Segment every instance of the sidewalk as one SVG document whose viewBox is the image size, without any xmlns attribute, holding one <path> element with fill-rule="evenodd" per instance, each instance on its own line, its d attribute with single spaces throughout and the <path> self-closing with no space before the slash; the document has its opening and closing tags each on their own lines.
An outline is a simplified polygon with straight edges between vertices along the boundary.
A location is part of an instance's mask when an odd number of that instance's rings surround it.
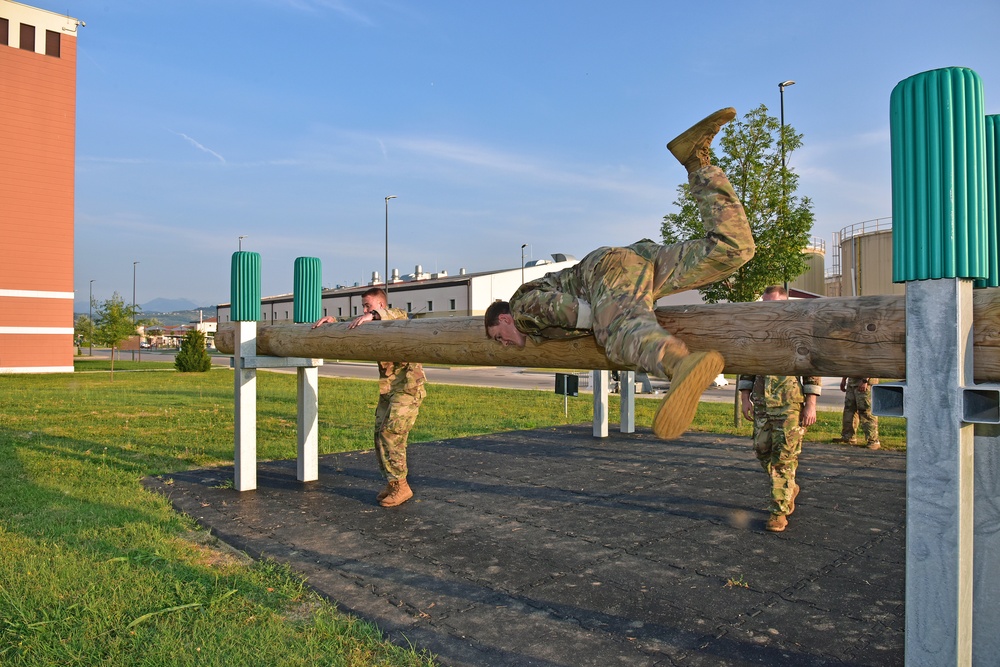
<svg viewBox="0 0 1000 667">
<path fill-rule="evenodd" d="M 710 665 L 882 666 L 903 664 L 905 453 L 807 443 L 797 475 L 802 489 L 786 533 L 765 533 L 767 482 L 745 439 L 694 432 L 672 442 L 658 441 L 647 431 L 595 440 L 589 424 L 410 445 L 410 482 L 417 496 L 391 511 L 377 507 L 373 496 L 383 486 L 372 451 L 321 456 L 319 482 L 297 483 L 294 460 L 259 464 L 257 492 L 240 493 L 218 486 L 232 477 L 232 468 L 198 470 L 146 481 L 222 539 L 254 556 L 286 561 L 340 608 L 377 623 L 394 641 L 432 651 L 445 666 Z"/>
</svg>

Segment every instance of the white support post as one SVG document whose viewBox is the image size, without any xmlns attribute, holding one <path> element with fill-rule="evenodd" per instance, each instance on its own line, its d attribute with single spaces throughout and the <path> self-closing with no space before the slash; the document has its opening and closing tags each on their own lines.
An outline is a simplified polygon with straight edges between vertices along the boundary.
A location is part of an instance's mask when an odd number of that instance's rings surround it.
<svg viewBox="0 0 1000 667">
<path fill-rule="evenodd" d="M 965 279 L 935 279 L 908 282 L 906 288 L 907 343 L 906 348 L 907 381 L 903 395 L 904 414 L 907 420 L 907 523 L 905 661 L 908 667 L 972 664 L 973 574 L 974 428 L 963 416 L 963 385 L 972 384 L 972 281 Z"/>
<path fill-rule="evenodd" d="M 297 479 L 302 482 L 316 481 L 318 477 L 318 367 L 297 367 L 297 431 L 298 439 L 297 462 Z"/>
<path fill-rule="evenodd" d="M 608 421 L 609 389 L 610 373 L 606 370 L 592 370 L 592 379 L 594 407 L 593 414 L 593 437 L 603 438 L 608 437 Z"/>
<path fill-rule="evenodd" d="M 234 463 L 234 487 L 238 492 L 256 490 L 256 369 L 254 363 L 256 356 L 257 323 L 253 321 L 236 321 L 235 327 L 234 384 L 235 405 L 234 416 L 234 438 L 235 442 Z"/>
<path fill-rule="evenodd" d="M 620 399 L 620 433 L 635 433 L 635 373 L 632 371 L 622 371 L 620 374 L 619 395 Z"/>
</svg>

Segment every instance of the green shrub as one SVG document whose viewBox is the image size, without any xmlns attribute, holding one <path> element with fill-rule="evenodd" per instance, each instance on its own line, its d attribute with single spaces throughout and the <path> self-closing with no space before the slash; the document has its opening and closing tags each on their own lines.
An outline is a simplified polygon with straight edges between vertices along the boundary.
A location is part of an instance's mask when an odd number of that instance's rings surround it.
<svg viewBox="0 0 1000 667">
<path fill-rule="evenodd" d="M 175 356 L 175 368 L 181 372 L 205 372 L 210 370 L 212 364 L 210 357 L 206 349 L 204 332 L 196 330 L 191 330 L 184 337 L 181 348 Z"/>
</svg>

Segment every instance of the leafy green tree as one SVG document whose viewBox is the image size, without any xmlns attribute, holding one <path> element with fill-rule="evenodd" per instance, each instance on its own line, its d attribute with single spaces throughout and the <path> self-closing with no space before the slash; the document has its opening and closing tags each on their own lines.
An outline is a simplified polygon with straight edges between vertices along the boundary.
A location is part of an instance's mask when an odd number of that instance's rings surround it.
<svg viewBox="0 0 1000 667">
<path fill-rule="evenodd" d="M 198 330 L 190 330 L 184 336 L 181 348 L 175 356 L 175 369 L 181 372 L 205 372 L 211 370 L 211 359 L 207 351 L 204 333 Z"/>
<path fill-rule="evenodd" d="M 720 301 L 743 302 L 756 300 L 768 285 L 786 283 L 804 272 L 807 267 L 802 250 L 808 245 L 814 220 L 811 199 L 797 196 L 799 175 L 782 164 L 781 127 L 778 119 L 768 115 L 766 106 L 761 105 L 724 127 L 719 142 L 723 154 L 713 153 L 712 161 L 726 173 L 745 209 L 756 243 L 755 257 L 725 280 L 699 289 L 703 297 L 709 304 Z M 674 203 L 680 210 L 665 216 L 661 231 L 665 244 L 704 237 L 705 231 L 688 185 L 678 186 L 678 198 Z M 802 145 L 802 137 L 787 123 L 784 127 L 785 158 Z"/>
<path fill-rule="evenodd" d="M 135 317 L 141 311 L 141 307 L 137 305 L 126 304 L 118 292 L 115 292 L 111 298 L 96 304 L 94 340 L 98 344 L 111 348 L 111 378 L 113 378 L 115 355 L 122 342 L 137 333 L 138 326 L 143 323 Z"/>
</svg>

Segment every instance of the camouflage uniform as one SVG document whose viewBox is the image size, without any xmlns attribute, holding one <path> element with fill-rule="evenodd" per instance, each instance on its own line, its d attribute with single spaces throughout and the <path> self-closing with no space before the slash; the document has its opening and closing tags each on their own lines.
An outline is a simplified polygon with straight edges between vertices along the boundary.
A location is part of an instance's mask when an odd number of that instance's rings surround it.
<svg viewBox="0 0 1000 667">
<path fill-rule="evenodd" d="M 771 481 L 771 496 L 770 513 L 777 515 L 787 515 L 795 485 L 795 475 L 803 437 L 806 429 L 800 425 L 799 417 L 804 401 L 804 394 L 821 395 L 822 383 L 820 377 L 772 376 L 760 376 L 740 375 L 738 382 L 738 390 L 750 390 L 754 416 L 753 439 L 755 454 Z"/>
<path fill-rule="evenodd" d="M 847 378 L 844 410 L 842 424 L 842 441 L 848 443 L 854 443 L 857 429 L 859 424 L 866 438 L 866 444 L 879 443 L 878 424 L 878 418 L 872 414 L 871 391 L 871 385 L 877 383 L 877 378 Z M 859 386 L 865 382 L 869 383 L 866 391 L 860 391 Z"/>
<path fill-rule="evenodd" d="M 380 395 L 375 414 L 375 427 L 374 440 L 376 453 L 382 475 L 389 481 L 404 480 L 407 475 L 407 464 L 406 451 L 408 435 L 416 420 L 420 404 L 426 395 L 425 384 L 425 375 L 421 364 L 405 362 L 378 362 L 380 379 L 379 384 Z M 375 310 L 381 320 L 408 319 L 406 311 L 394 308 Z"/>
<path fill-rule="evenodd" d="M 689 174 L 691 193 L 698 203 L 707 237 L 664 246 L 645 239 L 626 247 L 602 247 L 590 253 L 574 266 L 522 285 L 510 299 L 510 309 L 517 329 L 536 340 L 593 335 L 613 363 L 659 375 L 668 375 L 675 362 L 687 353 L 686 347 L 658 324 L 654 311 L 656 300 L 667 295 L 699 287 L 725 278 L 753 257 L 754 241 L 743 208 L 724 173 L 717 167 L 708 165 Z M 580 320 L 581 301 L 589 305 L 593 321 Z"/>
</svg>

